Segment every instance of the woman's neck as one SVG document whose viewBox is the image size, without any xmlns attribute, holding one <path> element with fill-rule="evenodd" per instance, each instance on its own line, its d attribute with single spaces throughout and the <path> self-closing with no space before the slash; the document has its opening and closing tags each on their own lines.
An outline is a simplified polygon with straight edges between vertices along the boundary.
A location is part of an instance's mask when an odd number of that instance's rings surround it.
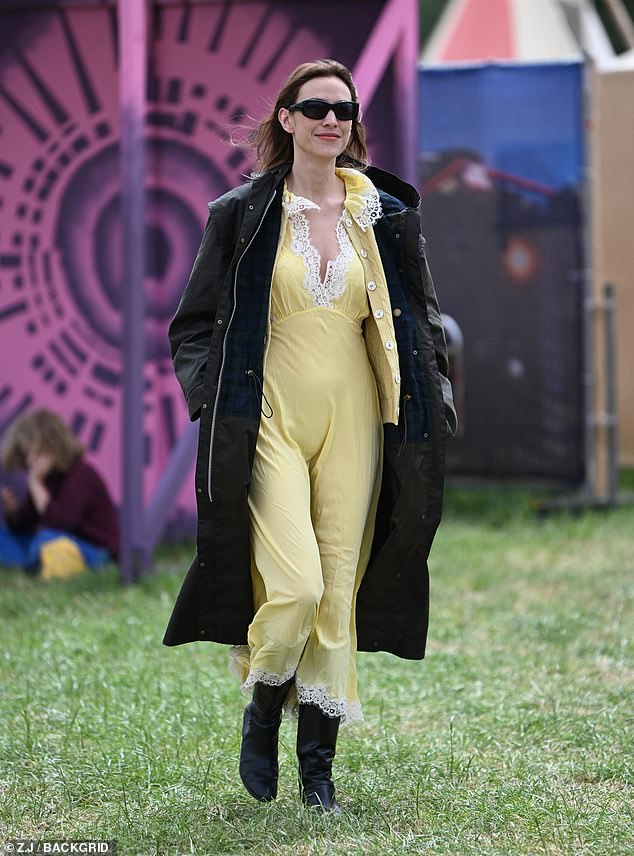
<svg viewBox="0 0 634 856">
<path fill-rule="evenodd" d="M 302 163 L 295 161 L 287 178 L 287 187 L 293 194 L 307 198 L 321 206 L 324 202 L 331 201 L 342 202 L 345 197 L 345 184 L 336 174 L 334 161 Z"/>
</svg>

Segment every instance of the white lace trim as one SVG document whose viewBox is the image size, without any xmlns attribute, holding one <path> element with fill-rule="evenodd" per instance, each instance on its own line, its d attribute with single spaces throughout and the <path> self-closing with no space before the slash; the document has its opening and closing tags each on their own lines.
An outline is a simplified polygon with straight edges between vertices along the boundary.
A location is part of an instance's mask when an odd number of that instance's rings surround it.
<svg viewBox="0 0 634 856">
<path fill-rule="evenodd" d="M 304 287 L 312 296 L 314 305 L 332 308 L 334 301 L 345 291 L 347 271 L 351 260 L 354 256 L 354 249 L 343 225 L 344 211 L 335 228 L 340 253 L 334 260 L 328 261 L 324 281 L 321 280 L 321 257 L 311 240 L 309 219 L 302 212 L 307 209 L 320 209 L 316 204 L 305 198 L 293 196 L 290 201 L 285 204 L 293 236 L 291 249 L 295 254 L 304 259 L 306 270 L 304 278 Z"/>
<path fill-rule="evenodd" d="M 241 688 L 244 692 L 248 692 L 256 682 L 265 684 L 269 686 L 281 686 L 288 681 L 294 676 L 296 670 L 293 668 L 282 675 L 278 675 L 259 668 L 250 671 L 246 679 Z"/>
<path fill-rule="evenodd" d="M 317 685 L 309 686 L 296 679 L 295 684 L 298 704 L 312 704 L 320 708 L 323 713 L 330 717 L 341 719 L 341 725 L 348 725 L 354 722 L 362 722 L 364 718 L 360 702 L 349 702 L 345 699 L 334 699 L 329 696 L 325 688 Z"/>
<path fill-rule="evenodd" d="M 382 208 L 378 191 L 371 182 L 368 182 L 368 187 L 360 193 L 363 203 L 363 207 L 357 214 L 351 213 L 353 217 L 362 230 L 365 231 L 378 221 L 382 215 Z"/>
<path fill-rule="evenodd" d="M 333 699 L 324 687 L 315 685 L 307 685 L 296 679 L 294 683 L 294 690 L 285 704 L 285 712 L 288 718 L 297 718 L 297 704 L 312 704 L 320 708 L 322 712 L 331 717 L 337 717 L 341 719 L 341 726 L 346 726 L 356 722 L 363 722 L 364 719 L 360 702 L 349 702 L 345 699 Z M 280 675 L 259 668 L 250 670 L 246 679 L 241 685 L 241 691 L 250 696 L 254 683 L 259 682 L 271 686 L 281 686 L 293 677 L 296 672 L 295 668 L 289 669 L 286 673 Z M 231 646 L 231 671 L 238 679 L 242 680 L 239 663 L 240 659 L 250 651 L 249 646 Z"/>
<path fill-rule="evenodd" d="M 288 191 L 288 196 L 283 203 L 285 209 L 289 217 L 293 216 L 308 209 L 317 210 L 321 210 L 319 205 L 305 197 L 297 196 Z"/>
</svg>

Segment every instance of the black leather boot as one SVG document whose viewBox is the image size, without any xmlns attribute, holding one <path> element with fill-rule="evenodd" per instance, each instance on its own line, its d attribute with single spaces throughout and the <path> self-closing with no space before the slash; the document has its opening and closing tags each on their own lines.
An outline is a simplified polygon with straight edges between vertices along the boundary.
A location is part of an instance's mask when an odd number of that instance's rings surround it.
<svg viewBox="0 0 634 856">
<path fill-rule="evenodd" d="M 242 741 L 240 754 L 239 771 L 243 784 L 251 796 L 260 801 L 269 801 L 275 799 L 277 795 L 278 767 L 278 736 L 283 706 L 293 679 L 280 686 L 272 686 L 259 682 L 254 683 L 252 699 L 245 709 L 243 718 Z"/>
<path fill-rule="evenodd" d="M 326 715 L 316 705 L 300 705 L 297 738 L 297 753 L 299 761 L 300 789 L 303 802 L 308 806 L 336 814 L 341 814 L 341 809 L 335 797 L 335 789 L 332 779 L 332 765 L 336 750 L 336 744 L 340 720 Z"/>
</svg>

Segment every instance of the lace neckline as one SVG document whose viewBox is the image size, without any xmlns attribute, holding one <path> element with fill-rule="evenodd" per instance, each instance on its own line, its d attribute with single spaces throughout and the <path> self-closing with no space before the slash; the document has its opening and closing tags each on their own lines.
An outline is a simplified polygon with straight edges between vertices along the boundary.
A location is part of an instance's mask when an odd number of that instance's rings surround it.
<svg viewBox="0 0 634 856">
<path fill-rule="evenodd" d="M 344 210 L 337 223 L 336 234 L 339 250 L 335 258 L 327 261 L 324 279 L 321 278 L 321 255 L 312 243 L 310 232 L 310 223 L 303 211 L 310 209 L 319 209 L 316 204 L 302 197 L 295 197 L 285 205 L 292 234 L 291 250 L 305 262 L 304 288 L 311 294 L 315 306 L 332 308 L 334 302 L 345 290 L 347 273 L 350 261 L 354 255 L 354 250 L 343 224 Z"/>
<path fill-rule="evenodd" d="M 346 192 L 344 207 L 363 231 L 372 226 L 382 216 L 382 209 L 378 191 L 367 176 L 357 170 L 350 168 L 338 168 L 334 171 L 344 181 Z M 305 197 L 297 195 L 289 190 L 285 181 L 284 188 L 283 203 L 288 215 L 311 209 L 320 211 L 320 205 Z"/>
<path fill-rule="evenodd" d="M 336 235 L 339 251 L 335 258 L 327 262 L 323 281 L 321 277 L 321 256 L 311 241 L 310 222 L 304 212 L 308 210 L 320 210 L 320 206 L 308 198 L 292 193 L 284 182 L 283 202 L 292 234 L 291 250 L 305 261 L 304 287 L 312 296 L 314 305 L 332 308 L 334 301 L 345 292 L 348 269 L 354 254 L 354 248 L 343 222 L 351 217 L 363 231 L 372 226 L 382 214 L 379 194 L 370 180 L 356 169 L 336 169 L 337 175 L 344 181 L 346 193 L 341 215 L 336 226 Z"/>
</svg>

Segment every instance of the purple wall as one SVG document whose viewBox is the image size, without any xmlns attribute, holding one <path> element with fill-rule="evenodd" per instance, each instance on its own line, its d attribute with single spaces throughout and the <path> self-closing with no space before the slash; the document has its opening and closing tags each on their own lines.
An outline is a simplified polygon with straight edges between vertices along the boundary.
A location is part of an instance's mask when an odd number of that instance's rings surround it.
<svg viewBox="0 0 634 856">
<path fill-rule="evenodd" d="M 57 410 L 72 426 L 118 498 L 121 494 L 121 414 L 123 326 L 121 308 L 124 287 L 120 195 L 117 8 L 78 2 L 56 4 L 56 9 L 26 11 L 28 4 L 0 4 L 0 429 L 21 410 L 44 405 Z M 247 152 L 226 143 L 229 135 L 251 118 L 261 117 L 279 84 L 298 62 L 333 55 L 354 69 L 360 87 L 374 162 L 414 178 L 415 144 L 413 133 L 415 105 L 416 0 L 352 2 L 154 4 L 148 20 L 150 52 L 146 121 L 146 319 L 141 335 L 145 336 L 145 495 L 148 501 L 188 417 L 169 360 L 166 329 L 190 271 L 206 217 L 206 203 L 240 180 L 253 167 Z M 178 508 L 193 509 L 193 478 L 185 473 Z"/>
</svg>

